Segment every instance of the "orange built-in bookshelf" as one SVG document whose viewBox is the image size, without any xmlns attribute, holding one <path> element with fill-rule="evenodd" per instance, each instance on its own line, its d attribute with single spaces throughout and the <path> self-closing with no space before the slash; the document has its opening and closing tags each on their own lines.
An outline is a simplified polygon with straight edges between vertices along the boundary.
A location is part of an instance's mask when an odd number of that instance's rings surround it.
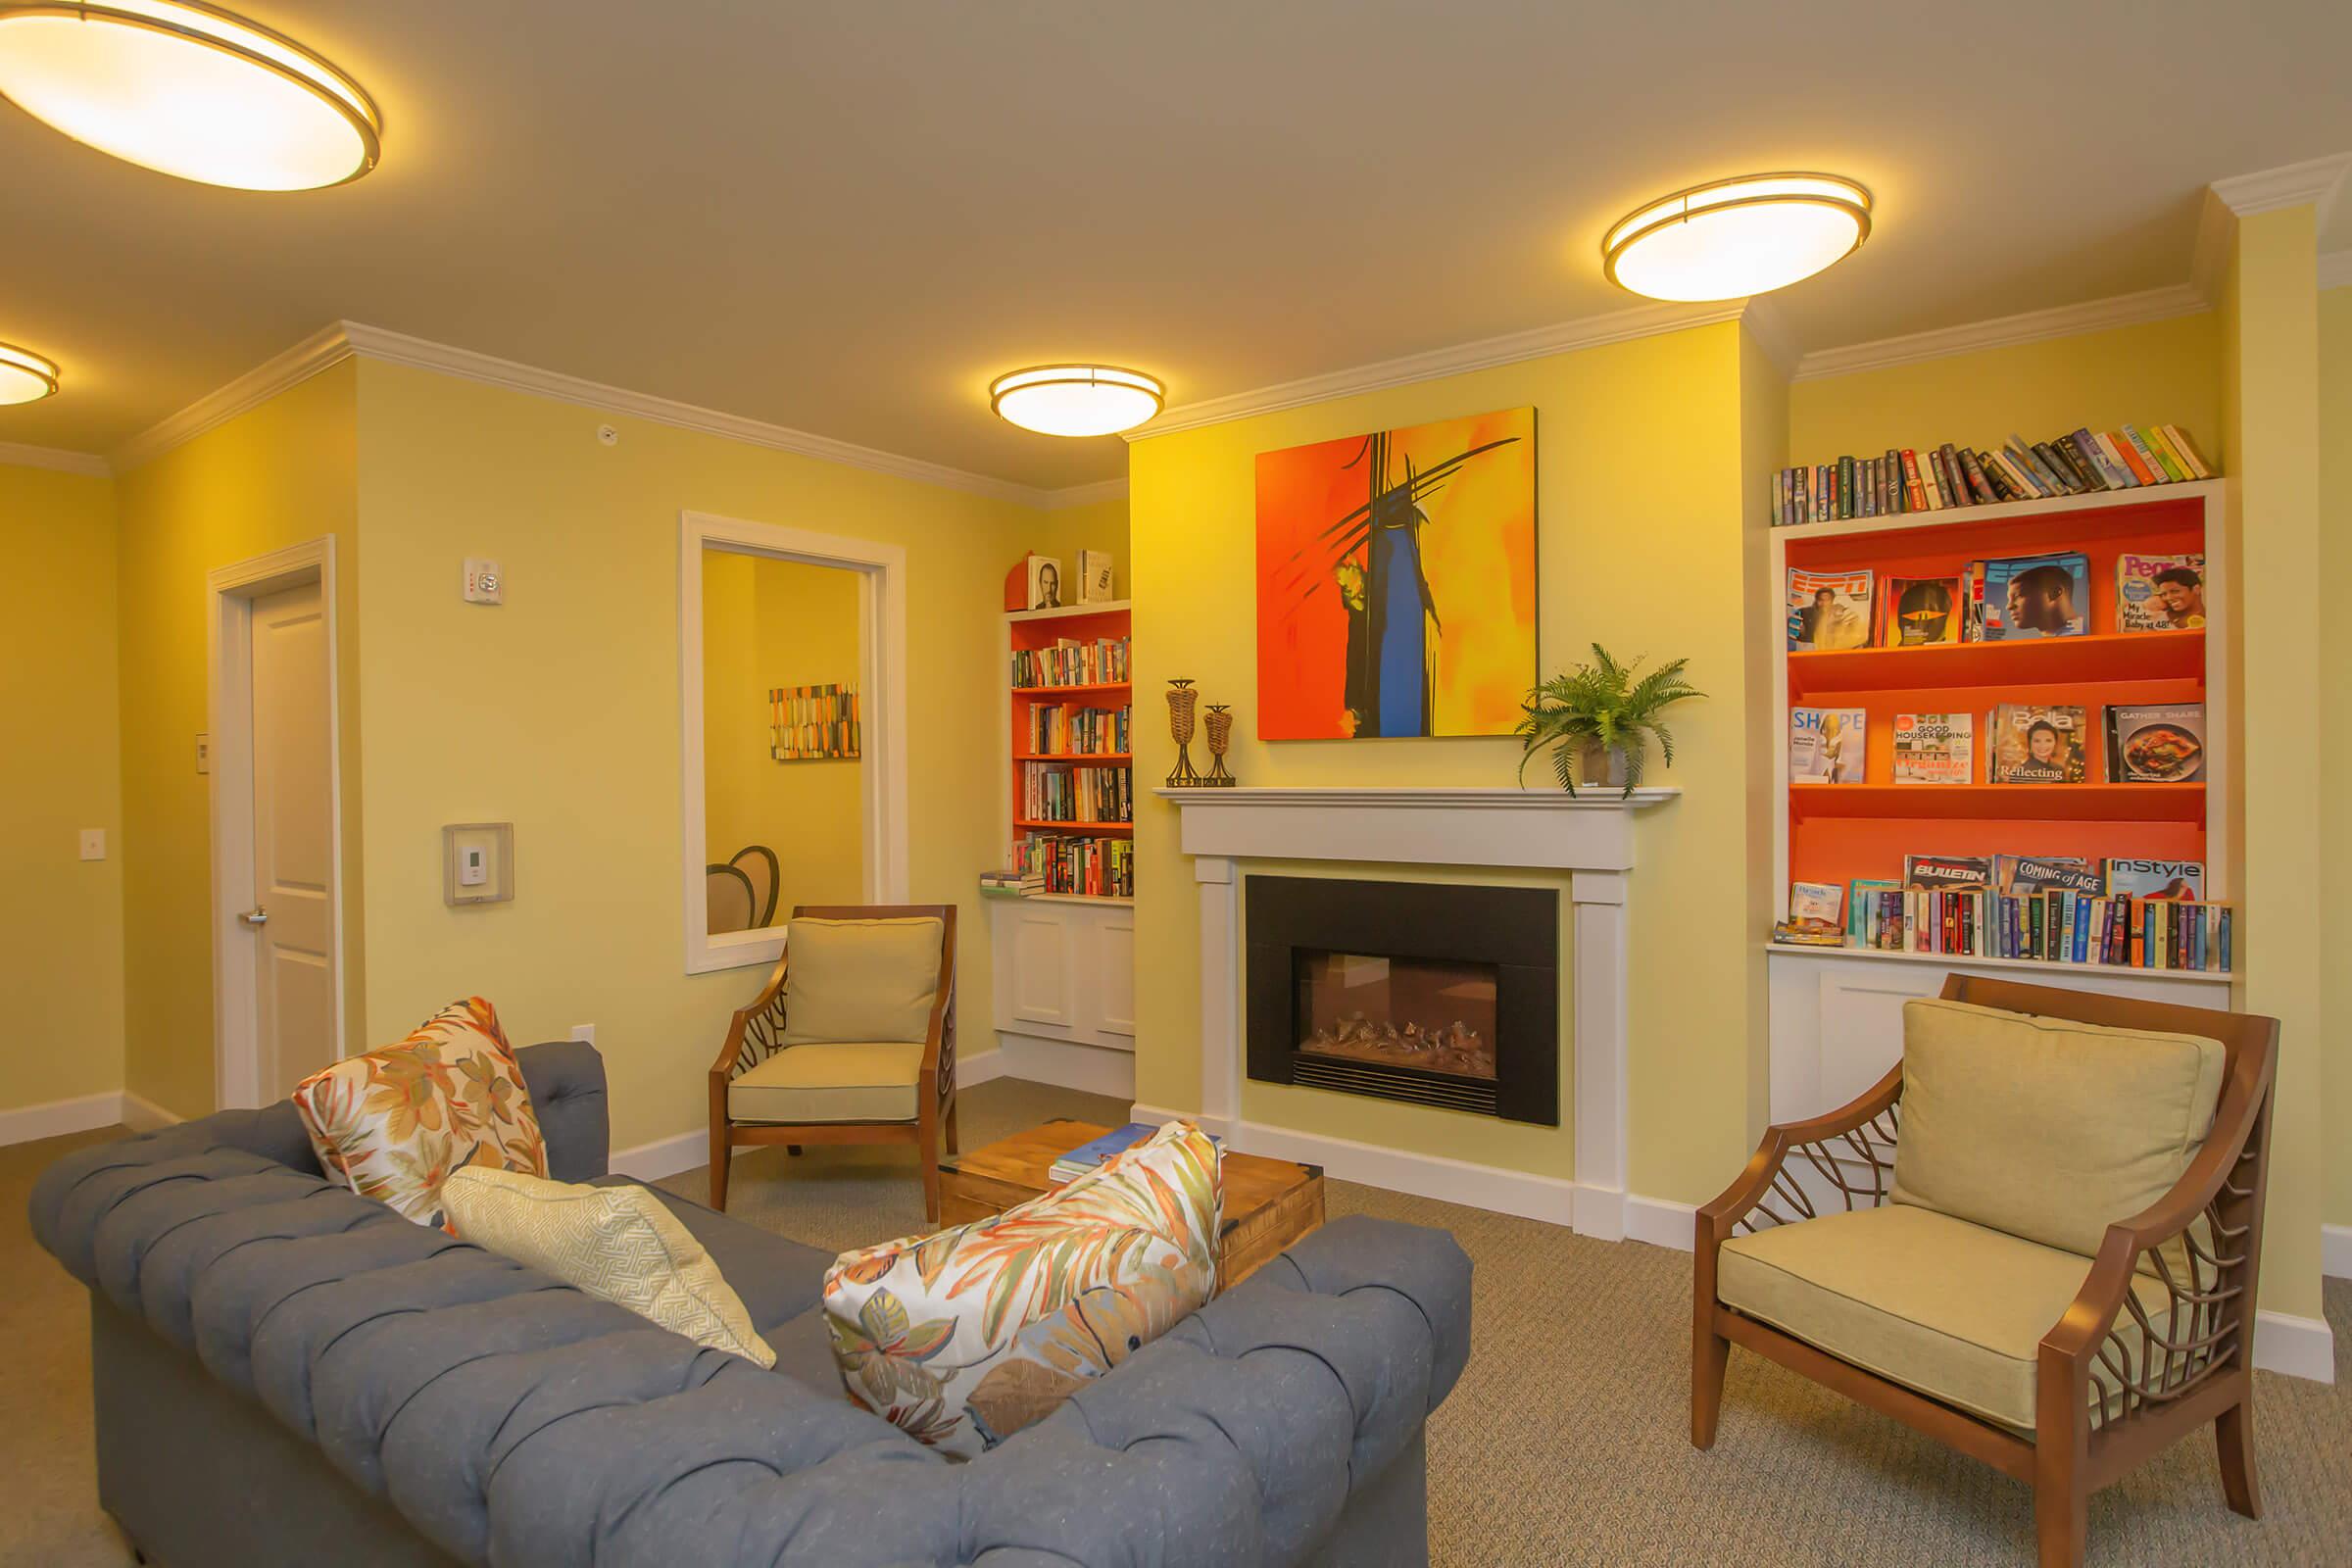
<svg viewBox="0 0 2352 1568">
<path fill-rule="evenodd" d="M 1984 855 L 2003 853 L 2197 859 L 2206 862 L 2208 899 L 2230 899 L 2223 831 L 2230 768 L 2220 550 L 2222 483 L 2213 481 L 2120 493 L 1773 529 L 1771 557 L 1778 732 L 1776 842 L 1783 915 L 1790 881 L 1849 883 L 1858 878 L 1898 878 L 1905 854 Z M 1787 569 L 1872 570 L 1885 578 L 1957 573 L 1974 561 L 2074 550 L 2088 557 L 2091 579 L 2090 634 L 2079 637 L 1822 652 L 1788 652 L 1780 610 Z M 1984 783 L 1988 711 L 2001 703 L 2076 704 L 2089 710 L 2088 780 L 2073 786 Z M 2107 778 L 2102 710 L 2113 704 L 2206 703 L 2206 782 L 2189 784 L 2125 783 Z M 2204 553 L 2208 624 L 2204 631 L 2116 632 L 2116 557 L 2125 554 Z M 1790 783 L 1786 714 L 1797 707 L 1863 708 L 1868 720 L 1866 776 L 1861 784 Z M 1897 712 L 1964 711 L 1976 715 L 1976 780 L 1966 785 L 1894 784 L 1891 724 Z"/>
<path fill-rule="evenodd" d="M 1008 753 L 1010 834 L 1016 839 L 1038 834 L 1121 838 L 1132 836 L 1133 821 L 1075 821 L 1033 818 L 1022 815 L 1025 768 L 1039 766 L 1118 771 L 1133 777 L 1130 753 L 1042 752 L 1031 747 L 1032 711 L 1040 707 L 1058 707 L 1069 710 L 1132 709 L 1132 687 L 1129 681 L 1099 681 L 1047 687 L 1010 686 Z M 1008 612 L 1005 617 L 1009 652 L 1048 650 L 1063 640 L 1079 643 L 1129 638 L 1132 616 L 1126 600 L 1046 610 Z"/>
</svg>

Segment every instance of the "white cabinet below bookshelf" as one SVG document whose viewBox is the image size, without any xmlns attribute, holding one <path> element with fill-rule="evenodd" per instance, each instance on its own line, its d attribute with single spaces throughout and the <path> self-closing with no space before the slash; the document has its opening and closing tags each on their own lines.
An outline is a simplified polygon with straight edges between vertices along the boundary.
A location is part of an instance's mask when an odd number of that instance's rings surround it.
<svg viewBox="0 0 2352 1568">
<path fill-rule="evenodd" d="M 1875 1084 L 1901 1057 L 1903 1002 L 1938 995 L 1949 972 L 2209 1008 L 2230 1008 L 2233 975 L 2044 962 L 2027 959 L 1982 959 L 1870 950 L 1768 946 L 1770 1054 L 1770 1120 L 1779 1123 L 1809 1118 L 1845 1104 Z"/>
<path fill-rule="evenodd" d="M 994 1022 L 1010 1075 L 1097 1093 L 1132 1095 L 1134 1036 L 1134 912 L 1131 900 L 1037 897 L 989 900 L 994 969 Z"/>
</svg>

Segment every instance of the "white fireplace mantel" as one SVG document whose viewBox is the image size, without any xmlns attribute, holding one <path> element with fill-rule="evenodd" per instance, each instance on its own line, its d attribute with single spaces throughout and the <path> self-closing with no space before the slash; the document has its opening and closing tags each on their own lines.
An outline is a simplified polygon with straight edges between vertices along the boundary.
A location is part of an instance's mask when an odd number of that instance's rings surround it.
<svg viewBox="0 0 2352 1568">
<path fill-rule="evenodd" d="M 1569 872 L 1574 1052 L 1575 1181 L 1567 1208 L 1524 1196 L 1529 1180 L 1501 1172 L 1483 1182 L 1479 1167 L 1425 1161 L 1453 1168 L 1429 1196 L 1479 1204 L 1481 1192 L 1508 1190 L 1510 1198 L 1482 1204 L 1569 1222 L 1580 1232 L 1614 1241 L 1625 1235 L 1627 1152 L 1627 886 L 1634 864 L 1634 816 L 1679 797 L 1680 789 L 1589 790 L 1574 799 L 1560 792 L 1503 788 L 1157 788 L 1179 812 L 1181 850 L 1194 858 L 1200 920 L 1201 1123 L 1249 1152 L 1288 1152 L 1241 1120 L 1239 1095 L 1243 1050 L 1238 861 L 1253 858 L 1548 869 Z"/>
</svg>

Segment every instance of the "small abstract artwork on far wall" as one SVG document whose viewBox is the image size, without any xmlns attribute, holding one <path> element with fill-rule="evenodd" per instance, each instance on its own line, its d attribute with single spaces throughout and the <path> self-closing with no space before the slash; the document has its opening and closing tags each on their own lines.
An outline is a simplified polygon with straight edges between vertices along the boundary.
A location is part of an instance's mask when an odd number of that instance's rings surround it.
<svg viewBox="0 0 2352 1568">
<path fill-rule="evenodd" d="M 1535 409 L 1528 407 L 1327 441 L 1257 455 L 1255 483 L 1258 734 L 1266 740 L 1510 734 L 1538 675 Z"/>
</svg>

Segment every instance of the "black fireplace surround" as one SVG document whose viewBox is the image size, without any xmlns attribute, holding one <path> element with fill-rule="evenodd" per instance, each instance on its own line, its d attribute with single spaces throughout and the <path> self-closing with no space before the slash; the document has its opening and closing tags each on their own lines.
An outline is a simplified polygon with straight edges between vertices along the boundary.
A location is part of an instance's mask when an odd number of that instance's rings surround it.
<svg viewBox="0 0 2352 1568">
<path fill-rule="evenodd" d="M 1559 898 L 1550 889 L 1250 875 L 1246 882 L 1246 1064 L 1251 1080 L 1338 1090 L 1550 1126 L 1559 1125 Z M 1313 975 L 1328 972 L 1333 956 L 1465 966 L 1494 976 L 1493 1077 L 1467 1071 L 1442 1071 L 1301 1049 L 1317 1026 L 1307 1015 Z M 1433 1059 L 1460 1060 L 1463 1052 L 1432 1053 Z"/>
</svg>

